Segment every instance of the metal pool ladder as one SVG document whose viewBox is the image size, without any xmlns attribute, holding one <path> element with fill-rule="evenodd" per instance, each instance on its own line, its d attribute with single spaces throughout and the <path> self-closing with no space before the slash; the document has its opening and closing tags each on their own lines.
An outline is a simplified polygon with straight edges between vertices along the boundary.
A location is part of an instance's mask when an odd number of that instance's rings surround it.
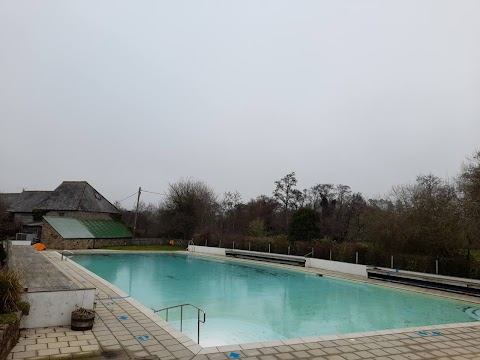
<svg viewBox="0 0 480 360">
<path fill-rule="evenodd" d="M 71 251 L 67 250 L 63 250 L 61 253 L 61 260 L 65 259 L 63 258 L 69 259 L 67 258 L 72 258 L 74 255 L 75 254 Z"/>
<path fill-rule="evenodd" d="M 200 340 L 200 323 L 205 323 L 206 318 L 206 314 L 205 311 L 196 306 L 195 305 L 186 303 L 187 304 L 182 304 L 168 307 L 156 310 L 152 309 L 155 313 L 163 311 L 167 312 L 166 313 L 166 320 L 168 323 L 168 319 L 169 309 L 178 308 L 180 308 L 180 331 L 182 331 L 183 327 L 183 307 L 188 306 L 190 306 L 196 309 L 197 309 L 197 341 L 198 345 L 200 343 L 199 338 Z M 201 314 L 203 314 L 203 321 L 201 318 Z"/>
</svg>

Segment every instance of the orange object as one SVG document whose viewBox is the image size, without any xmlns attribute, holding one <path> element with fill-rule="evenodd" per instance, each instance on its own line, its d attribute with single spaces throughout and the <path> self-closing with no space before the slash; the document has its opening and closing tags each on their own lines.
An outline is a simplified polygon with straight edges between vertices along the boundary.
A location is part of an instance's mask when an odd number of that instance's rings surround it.
<svg viewBox="0 0 480 360">
<path fill-rule="evenodd" d="M 38 251 L 42 251 L 46 249 L 46 246 L 45 245 L 40 243 L 37 243 L 32 246 Z"/>
<path fill-rule="evenodd" d="M 169 243 L 171 246 L 174 246 L 174 240 L 170 240 Z"/>
</svg>

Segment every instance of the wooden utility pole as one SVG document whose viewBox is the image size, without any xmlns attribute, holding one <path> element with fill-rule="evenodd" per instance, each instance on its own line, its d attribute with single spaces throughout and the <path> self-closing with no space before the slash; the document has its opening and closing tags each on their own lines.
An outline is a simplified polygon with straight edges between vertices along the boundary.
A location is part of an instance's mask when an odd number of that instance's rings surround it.
<svg viewBox="0 0 480 360">
<path fill-rule="evenodd" d="M 133 238 L 132 236 L 133 240 L 135 237 L 137 221 L 139 205 L 139 201 L 141 193 L 141 187 L 139 187 L 137 201 L 135 217 L 134 221 Z"/>
</svg>

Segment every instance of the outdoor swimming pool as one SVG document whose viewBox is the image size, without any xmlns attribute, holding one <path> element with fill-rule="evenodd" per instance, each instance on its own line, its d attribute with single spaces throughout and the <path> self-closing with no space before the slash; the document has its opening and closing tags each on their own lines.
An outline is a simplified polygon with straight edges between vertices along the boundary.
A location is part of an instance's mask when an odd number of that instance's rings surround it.
<svg viewBox="0 0 480 360">
<path fill-rule="evenodd" d="M 231 260 L 211 259 L 194 255 L 166 253 L 131 254 L 109 254 L 75 255 L 73 260 L 121 289 L 148 307 L 156 309 L 184 303 L 191 303 L 205 310 L 207 316 L 205 324 L 201 324 L 200 345 L 208 346 L 254 342 L 319 335 L 346 333 L 474 321 L 479 320 L 475 313 L 475 305 L 417 293 L 386 288 L 365 283 L 340 280 L 266 265 L 259 265 Z M 196 340 L 197 328 L 197 312 L 185 307 L 183 330 L 189 337 Z M 179 327 L 179 310 L 171 310 L 168 321 L 175 327 Z"/>
</svg>

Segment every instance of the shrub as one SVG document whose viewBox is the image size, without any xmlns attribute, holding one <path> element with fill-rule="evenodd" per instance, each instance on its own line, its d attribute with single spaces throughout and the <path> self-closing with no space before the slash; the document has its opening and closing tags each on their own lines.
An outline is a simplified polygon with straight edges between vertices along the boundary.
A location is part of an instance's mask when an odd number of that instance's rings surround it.
<svg viewBox="0 0 480 360">
<path fill-rule="evenodd" d="M 256 218 L 256 219 L 250 222 L 248 226 L 249 228 L 249 233 L 254 237 L 261 237 L 265 236 L 265 227 L 264 220 L 259 218 Z"/>
<path fill-rule="evenodd" d="M 319 237 L 320 233 L 319 222 L 320 224 L 320 217 L 318 212 L 312 209 L 306 208 L 300 208 L 293 213 L 288 236 L 291 241 L 311 241 L 314 239 Z"/>
<path fill-rule="evenodd" d="M 82 307 L 81 307 L 72 311 L 72 314 L 75 315 L 91 315 L 95 314 L 95 311 L 92 309 L 86 309 Z"/>
<path fill-rule="evenodd" d="M 19 301 L 17 304 L 18 309 L 22 312 L 23 315 L 28 315 L 30 310 L 30 304 L 28 302 L 24 301 Z"/>
<path fill-rule="evenodd" d="M 0 271 L 0 313 L 6 313 L 19 310 L 18 305 L 21 299 L 21 295 L 23 294 L 23 287 L 20 281 L 20 277 L 16 273 L 5 271 Z"/>
<path fill-rule="evenodd" d="M 5 314 L 0 314 L 0 324 L 12 325 L 17 323 L 19 320 L 19 319 L 15 313 L 9 313 Z"/>
</svg>

